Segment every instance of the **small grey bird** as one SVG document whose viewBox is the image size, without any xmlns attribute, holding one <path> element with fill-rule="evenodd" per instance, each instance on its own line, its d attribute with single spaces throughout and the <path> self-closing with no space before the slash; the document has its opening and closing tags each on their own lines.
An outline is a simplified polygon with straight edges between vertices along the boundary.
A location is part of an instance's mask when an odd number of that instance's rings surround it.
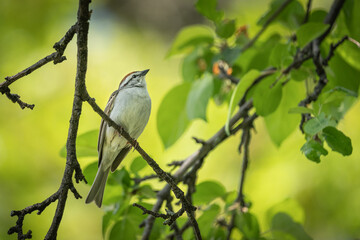
<svg viewBox="0 0 360 240">
<path fill-rule="evenodd" d="M 120 83 L 119 88 L 111 95 L 104 111 L 111 119 L 124 128 L 129 133 L 132 138 L 137 139 L 143 131 L 149 119 L 151 108 L 151 100 L 147 90 L 145 75 L 148 73 L 149 69 L 148 70 L 131 72 L 124 77 Z M 86 199 L 86 203 L 90 203 L 94 200 L 98 207 L 101 207 L 103 198 L 104 190 L 110 169 L 113 173 L 128 153 L 132 147 L 128 141 L 119 134 L 115 129 L 111 127 L 103 120 L 101 122 L 98 143 L 98 170 L 94 181 Z"/>
</svg>

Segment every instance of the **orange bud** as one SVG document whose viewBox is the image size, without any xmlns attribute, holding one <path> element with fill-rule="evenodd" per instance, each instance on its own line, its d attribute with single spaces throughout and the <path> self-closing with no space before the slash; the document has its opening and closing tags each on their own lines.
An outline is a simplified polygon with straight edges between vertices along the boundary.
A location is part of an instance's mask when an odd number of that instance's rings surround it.
<svg viewBox="0 0 360 240">
<path fill-rule="evenodd" d="M 218 61 L 213 64 L 213 66 L 212 70 L 214 75 L 220 75 L 221 71 L 220 68 L 222 68 L 226 71 L 227 75 L 231 75 L 232 73 L 232 68 L 230 68 L 228 64 L 225 62 L 221 60 Z"/>
</svg>

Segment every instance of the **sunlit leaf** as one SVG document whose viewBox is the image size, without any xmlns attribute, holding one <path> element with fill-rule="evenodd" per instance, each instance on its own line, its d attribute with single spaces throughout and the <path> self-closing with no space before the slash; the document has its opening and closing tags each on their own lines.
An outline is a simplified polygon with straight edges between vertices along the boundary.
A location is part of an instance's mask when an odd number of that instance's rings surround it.
<svg viewBox="0 0 360 240">
<path fill-rule="evenodd" d="M 224 19 L 216 25 L 216 34 L 220 37 L 225 39 L 230 37 L 234 34 L 236 26 L 235 25 L 235 20 Z"/>
<path fill-rule="evenodd" d="M 217 0 L 198 0 L 195 5 L 197 11 L 207 18 L 215 22 L 216 22 L 220 21 L 224 14 L 223 11 L 220 11 L 216 9 L 217 7 Z"/>
<path fill-rule="evenodd" d="M 276 110 L 272 113 L 264 117 L 266 128 L 269 134 L 271 139 L 276 146 L 280 146 L 283 141 L 297 128 L 300 122 L 300 116 L 288 113 L 289 109 L 297 105 L 303 96 L 299 90 L 299 87 L 301 90 L 301 83 L 290 81 L 283 87 L 281 100 Z M 266 97 L 262 101 L 269 101 Z"/>
<path fill-rule="evenodd" d="M 269 60 L 269 64 L 277 68 L 281 68 L 288 65 L 292 62 L 293 58 L 289 50 L 289 46 L 285 44 L 279 43 L 277 44 L 276 44 L 271 53 Z"/>
<path fill-rule="evenodd" d="M 93 162 L 88 165 L 83 169 L 83 173 L 89 185 L 91 185 L 93 182 L 95 178 L 98 168 L 98 162 L 96 161 L 97 162 Z"/>
<path fill-rule="evenodd" d="M 352 151 L 352 148 L 351 139 L 334 127 L 329 126 L 323 129 L 322 133 L 327 143 L 332 150 L 340 153 L 344 156 L 346 156 L 351 155 Z"/>
<path fill-rule="evenodd" d="M 175 39 L 168 53 L 167 52 L 167 57 L 190 52 L 197 46 L 205 44 L 210 44 L 214 41 L 213 33 L 210 28 L 207 27 L 203 25 L 191 25 L 191 26 L 183 28 L 178 34 Z"/>
<path fill-rule="evenodd" d="M 276 75 L 272 75 L 264 79 L 258 84 L 257 85 L 254 90 L 253 97 L 254 106 L 258 115 L 262 116 L 266 116 L 270 114 L 276 110 L 279 105 L 280 102 L 282 97 L 282 86 L 281 84 L 277 84 L 274 86 L 271 85 L 276 81 Z"/>
<path fill-rule="evenodd" d="M 214 223 L 218 214 L 220 213 L 220 207 L 216 204 L 212 204 L 209 208 L 205 209 L 201 216 L 197 219 L 197 221 L 201 230 L 202 236 L 208 236 L 208 235 L 213 227 L 214 227 Z"/>
<path fill-rule="evenodd" d="M 324 33 L 327 28 L 329 27 L 329 25 L 321 23 L 315 22 L 309 22 L 305 24 L 300 26 L 296 32 L 297 40 L 299 44 L 300 47 L 303 48 L 305 46 L 314 39 L 318 37 L 323 33 Z"/>
<path fill-rule="evenodd" d="M 138 172 L 147 166 L 147 162 L 140 156 L 139 156 L 135 158 L 134 158 L 130 166 L 130 168 L 131 172 L 136 173 Z"/>
<path fill-rule="evenodd" d="M 256 78 L 260 75 L 260 72 L 256 70 L 251 70 L 245 74 L 237 85 L 235 89 L 232 94 L 229 106 L 227 120 L 225 125 L 225 129 L 228 135 L 230 135 L 229 122 L 231 118 L 233 112 L 241 99 L 243 98 L 246 91 L 251 85 Z"/>
<path fill-rule="evenodd" d="M 157 127 L 160 137 L 166 149 L 176 142 L 181 135 L 183 134 L 190 122 L 189 122 L 186 111 L 186 104 L 187 98 L 191 85 L 190 83 L 184 83 L 175 87 L 168 92 L 162 101 L 158 110 L 157 117 Z"/>
<path fill-rule="evenodd" d="M 196 192 L 194 193 L 193 198 L 195 204 L 207 204 L 211 202 L 213 200 L 218 197 L 223 197 L 226 193 L 224 186 L 219 182 L 213 181 L 206 181 L 199 183 L 196 187 Z"/>
<path fill-rule="evenodd" d="M 327 156 L 328 152 L 322 145 L 322 144 L 312 139 L 308 141 L 301 147 L 301 150 L 308 159 L 317 163 L 319 163 L 321 155 Z"/>
<path fill-rule="evenodd" d="M 186 107 L 188 119 L 191 120 L 197 118 L 198 118 L 202 119 L 206 121 L 206 111 L 208 103 L 209 100 L 212 95 L 213 91 L 213 79 L 211 74 L 207 73 L 205 73 L 202 78 L 194 82 L 193 83 L 187 98 Z"/>
</svg>

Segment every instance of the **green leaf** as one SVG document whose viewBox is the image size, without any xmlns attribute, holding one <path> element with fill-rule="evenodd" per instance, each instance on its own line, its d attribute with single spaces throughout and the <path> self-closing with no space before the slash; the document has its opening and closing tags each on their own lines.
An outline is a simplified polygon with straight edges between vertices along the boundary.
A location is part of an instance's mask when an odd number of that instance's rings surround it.
<svg viewBox="0 0 360 240">
<path fill-rule="evenodd" d="M 338 86 L 334 88 L 323 94 L 329 94 L 329 95 L 335 92 L 340 92 L 344 93 L 348 96 L 351 96 L 356 98 L 358 97 L 358 93 L 354 91 L 350 90 L 340 86 Z M 329 101 L 328 98 L 327 101 Z"/>
<path fill-rule="evenodd" d="M 306 113 L 314 115 L 314 110 L 306 107 L 303 107 L 299 106 L 301 107 L 296 107 L 292 108 L 287 112 L 289 113 L 302 114 Z"/>
<path fill-rule="evenodd" d="M 289 198 L 273 206 L 267 210 L 266 215 L 267 220 L 270 227 L 273 218 L 277 213 L 281 212 L 285 213 L 290 216 L 293 220 L 299 223 L 304 224 L 305 222 L 305 214 L 303 209 L 299 203 L 294 199 Z"/>
<path fill-rule="evenodd" d="M 199 54 L 200 50 L 201 49 L 197 48 L 195 50 L 188 55 L 183 59 L 182 68 L 182 76 L 183 80 L 187 82 L 191 82 L 195 80 L 199 74 L 198 60 L 199 58 L 200 52 Z"/>
<path fill-rule="evenodd" d="M 292 30 L 296 29 L 299 25 L 301 25 L 304 18 L 305 12 L 303 6 L 302 8 L 302 4 L 295 0 L 296 1 L 291 1 L 286 7 L 271 23 L 279 22 L 284 26 Z M 271 3 L 269 10 L 261 17 L 257 23 L 259 25 L 264 25 L 273 15 L 280 7 L 284 2 L 283 0 L 273 0 Z"/>
<path fill-rule="evenodd" d="M 272 50 L 281 39 L 280 35 L 276 34 L 273 34 L 263 42 L 259 42 L 258 45 L 257 49 L 253 49 L 251 48 L 244 52 L 239 58 L 236 62 L 240 64 L 239 65 L 243 67 L 246 72 L 249 69 L 255 69 L 262 70 L 268 67 L 269 60 Z"/>
<path fill-rule="evenodd" d="M 276 110 L 272 113 L 264 117 L 266 128 L 269 134 L 271 139 L 276 146 L 280 146 L 283 141 L 296 129 L 299 124 L 300 120 L 300 116 L 288 113 L 289 109 L 297 105 L 299 101 L 303 98 L 302 92 L 298 90 L 302 88 L 302 84 L 294 81 L 290 81 L 283 87 L 282 96 L 281 100 Z M 264 101 L 267 101 L 267 98 L 264 98 Z"/>
<path fill-rule="evenodd" d="M 225 125 L 225 129 L 228 135 L 230 135 L 229 122 L 231 118 L 233 112 L 241 99 L 243 98 L 246 91 L 251 85 L 256 78 L 260 75 L 260 72 L 256 70 L 250 70 L 243 76 L 233 92 L 231 98 L 229 106 L 227 120 Z"/>
<path fill-rule="evenodd" d="M 204 211 L 201 216 L 197 219 L 197 221 L 201 230 L 202 236 L 204 237 L 208 236 L 210 232 L 214 227 L 214 223 L 216 219 L 216 218 L 220 212 L 220 207 L 216 204 L 212 204 L 208 209 L 204 210 Z"/>
<path fill-rule="evenodd" d="M 291 70 L 290 76 L 291 74 L 291 79 L 297 81 L 303 81 L 310 77 L 310 73 L 309 70 L 303 67 L 298 68 L 300 69 L 295 69 Z"/>
<path fill-rule="evenodd" d="M 351 37 L 359 41 L 360 41 L 360 31 L 359 27 L 360 17 L 358 10 L 360 9 L 360 2 L 357 0 L 347 0 L 349 1 L 345 1 L 342 11 L 344 12 L 346 25 Z"/>
<path fill-rule="evenodd" d="M 335 54 L 331 59 L 329 63 L 329 68 L 325 69 L 328 76 L 329 82 L 328 87 L 330 88 L 339 87 L 343 87 L 349 90 L 354 92 L 358 92 L 360 84 L 359 78 L 360 72 L 357 68 L 355 68 L 350 64 L 344 58 L 338 54 Z M 347 55 L 351 54 L 351 50 L 345 53 Z M 356 59 L 357 63 L 359 63 L 358 59 Z M 360 52 L 358 48 L 356 51 Z M 340 49 L 344 46 L 341 45 Z"/>
<path fill-rule="evenodd" d="M 279 43 L 277 44 L 276 44 L 271 53 L 269 60 L 269 64 L 277 68 L 281 68 L 290 64 L 293 58 L 289 50 L 289 46 L 285 44 Z"/>
<path fill-rule="evenodd" d="M 86 132 L 77 136 L 76 143 L 76 151 L 77 157 L 98 157 L 97 147 L 98 137 L 98 130 L 93 130 Z M 59 153 L 61 157 L 66 158 L 66 146 L 63 146 Z"/>
<path fill-rule="evenodd" d="M 141 170 L 147 166 L 147 162 L 140 156 L 139 156 L 135 158 L 134 158 L 130 166 L 130 168 L 131 172 L 136 173 L 137 173 Z"/>
<path fill-rule="evenodd" d="M 232 65 L 237 58 L 238 58 L 241 53 L 241 48 L 237 47 L 228 47 L 228 46 L 223 48 L 220 54 L 222 55 L 218 56 L 227 63 L 231 65 Z M 233 69 L 234 71 L 234 67 L 233 65 Z M 233 73 L 234 75 L 234 72 Z"/>
<path fill-rule="evenodd" d="M 271 229 L 275 230 L 273 234 L 274 239 L 284 239 L 277 236 L 277 231 L 285 233 L 290 235 L 295 238 L 293 239 L 300 240 L 310 240 L 312 239 L 305 231 L 302 225 L 301 225 L 293 220 L 290 216 L 285 213 L 280 212 L 275 215 L 272 220 Z"/>
<path fill-rule="evenodd" d="M 312 139 L 307 142 L 301 147 L 301 150 L 308 159 L 315 162 L 319 163 L 320 161 L 320 156 L 322 155 L 326 156 L 328 153 L 328 152 L 320 143 Z"/>
<path fill-rule="evenodd" d="M 256 110 L 256 113 L 261 116 L 266 116 L 270 114 L 276 110 L 280 103 L 282 96 L 282 86 L 281 84 L 277 84 L 271 88 L 272 84 L 276 81 L 276 75 L 272 75 L 264 79 L 255 87 L 253 95 L 253 100 L 254 106 Z"/>
<path fill-rule="evenodd" d="M 308 22 L 308 23 L 301 25 L 296 32 L 297 40 L 299 44 L 300 47 L 303 48 L 305 46 L 314 39 L 318 37 L 323 33 L 325 32 L 325 30 L 330 26 L 327 24 L 325 24 L 317 22 Z"/>
<path fill-rule="evenodd" d="M 105 238 L 105 236 L 108 229 L 112 221 L 111 221 L 113 216 L 112 212 L 107 212 L 103 215 L 102 224 L 102 233 L 104 240 Z"/>
<path fill-rule="evenodd" d="M 188 119 L 186 111 L 186 104 L 187 98 L 191 85 L 190 83 L 184 83 L 175 87 L 168 92 L 162 101 L 159 107 L 157 115 L 157 127 L 160 137 L 166 149 L 175 143 L 185 131 L 190 122 Z"/>
<path fill-rule="evenodd" d="M 330 126 L 325 128 L 324 128 L 322 133 L 327 143 L 332 150 L 340 153 L 344 156 L 347 156 L 352 154 L 352 146 L 351 139 L 345 135 L 340 131 L 334 127 Z"/>
<path fill-rule="evenodd" d="M 137 192 L 140 197 L 142 198 L 151 199 L 151 198 L 155 199 L 157 195 L 156 194 L 150 185 L 144 185 L 140 187 Z"/>
<path fill-rule="evenodd" d="M 220 182 L 212 181 L 206 181 L 199 183 L 196 187 L 196 191 L 193 196 L 194 204 L 197 205 L 204 204 L 208 204 L 213 200 L 218 197 L 223 197 L 226 193 L 226 191 L 224 187 Z"/>
<path fill-rule="evenodd" d="M 127 188 L 131 186 L 131 178 L 129 172 L 125 169 L 127 168 L 123 167 L 110 174 L 109 175 L 107 184 L 110 185 L 122 185 L 123 187 L 127 187 Z"/>
<path fill-rule="evenodd" d="M 108 206 L 112 205 L 116 203 L 122 205 L 127 204 L 129 203 L 123 201 L 126 200 L 126 193 L 122 185 L 106 185 L 103 197 L 103 202 L 102 202 L 104 206 Z"/>
<path fill-rule="evenodd" d="M 141 235 L 141 231 L 139 231 L 139 225 L 142 221 L 143 219 L 142 215 L 141 210 L 131 206 L 125 212 L 125 213 L 121 219 L 116 223 L 114 225 L 111 230 L 109 237 L 109 240 L 128 239 L 137 239 L 137 237 L 135 236 Z"/>
<path fill-rule="evenodd" d="M 245 239 L 254 240 L 255 240 L 259 239 L 260 235 L 260 229 L 258 221 L 255 215 L 252 214 L 248 212 L 243 213 L 241 212 L 235 215 L 235 226 L 241 231 L 244 236 Z"/>
<path fill-rule="evenodd" d="M 234 33 L 236 28 L 235 24 L 235 20 L 224 19 L 216 25 L 216 33 L 219 37 L 227 39 L 227 38 L 231 37 Z"/>
<path fill-rule="evenodd" d="M 196 8 L 198 12 L 210 20 L 214 21 L 215 23 L 220 21 L 222 18 L 224 14 L 223 11 L 219 11 L 216 9 L 217 5 L 217 0 L 198 0 L 195 5 Z"/>
<path fill-rule="evenodd" d="M 182 29 L 178 34 L 175 39 L 166 57 L 168 57 L 180 54 L 189 53 L 194 50 L 196 46 L 212 44 L 214 40 L 214 35 L 211 29 L 203 25 L 191 25 L 191 26 L 183 28 Z"/>
<path fill-rule="evenodd" d="M 327 12 L 325 10 L 317 9 L 318 10 L 311 11 L 311 13 L 308 21 L 311 22 L 324 22 L 325 16 L 326 18 Z"/>
<path fill-rule="evenodd" d="M 316 134 L 322 130 L 324 128 L 328 126 L 335 126 L 336 124 L 336 122 L 335 121 L 330 119 L 330 117 L 326 117 L 324 113 L 322 112 L 320 115 L 307 121 L 304 125 L 304 132 L 312 136 Z"/>
<path fill-rule="evenodd" d="M 88 184 L 91 186 L 95 178 L 98 168 L 98 162 L 96 161 L 97 162 L 93 162 L 88 165 L 83 169 L 83 173 L 86 179 Z"/>
<path fill-rule="evenodd" d="M 198 118 L 202 119 L 206 121 L 206 111 L 208 103 L 209 100 L 212 95 L 213 91 L 213 79 L 211 74 L 207 73 L 205 73 L 202 78 L 194 82 L 193 83 L 190 91 L 187 98 L 186 107 L 188 119 L 191 120 L 197 118 Z"/>
</svg>

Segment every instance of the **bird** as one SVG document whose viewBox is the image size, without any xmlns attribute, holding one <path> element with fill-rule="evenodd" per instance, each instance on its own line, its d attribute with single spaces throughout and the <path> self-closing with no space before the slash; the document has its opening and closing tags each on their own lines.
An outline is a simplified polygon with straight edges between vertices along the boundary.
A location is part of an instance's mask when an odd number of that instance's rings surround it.
<svg viewBox="0 0 360 240">
<path fill-rule="evenodd" d="M 145 77 L 149 70 L 131 72 L 124 77 L 120 83 L 118 89 L 111 94 L 104 111 L 113 121 L 121 126 L 136 141 L 143 131 L 148 122 L 151 111 L 151 99 L 148 92 Z M 90 204 L 93 200 L 97 206 L 101 208 L 105 187 L 109 172 L 114 172 L 132 148 L 131 144 L 123 137 L 119 133 L 118 131 L 111 127 L 102 119 L 101 121 L 98 140 L 98 170 L 85 202 Z"/>
</svg>

